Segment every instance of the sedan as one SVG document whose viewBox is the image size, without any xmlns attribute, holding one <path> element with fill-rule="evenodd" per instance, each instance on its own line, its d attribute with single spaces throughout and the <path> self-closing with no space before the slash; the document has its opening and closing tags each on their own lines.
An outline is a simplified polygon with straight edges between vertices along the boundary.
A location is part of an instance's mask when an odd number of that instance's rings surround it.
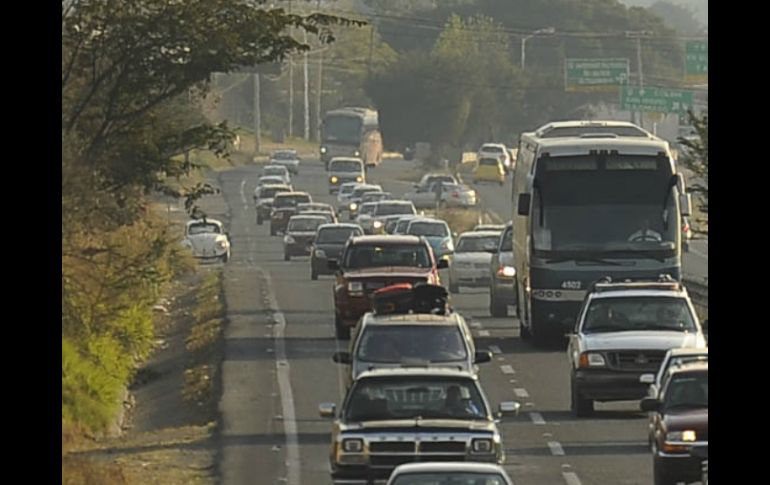
<svg viewBox="0 0 770 485">
<path fill-rule="evenodd" d="M 460 235 L 454 253 L 451 258 L 449 277 L 449 290 L 453 293 L 459 293 L 460 286 L 487 287 L 490 283 L 490 266 L 493 254 L 497 252 L 500 233 L 492 231 L 485 232 L 467 232 Z"/>
<path fill-rule="evenodd" d="M 464 462 L 427 462 L 423 463 L 409 463 L 398 466 L 392 473 L 386 485 L 475 485 L 479 484 L 488 485 L 513 485 L 513 482 L 503 468 L 499 465 L 495 464 Z"/>
</svg>

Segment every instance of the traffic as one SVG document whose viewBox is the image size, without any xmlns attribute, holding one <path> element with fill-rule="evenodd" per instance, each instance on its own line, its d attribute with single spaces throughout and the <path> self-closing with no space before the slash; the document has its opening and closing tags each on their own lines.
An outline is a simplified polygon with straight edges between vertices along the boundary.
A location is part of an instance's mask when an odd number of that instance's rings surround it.
<svg viewBox="0 0 770 485">
<path fill-rule="evenodd" d="M 480 343 L 458 298 L 468 292 L 476 299 L 480 288 L 487 296 L 487 317 L 501 319 L 503 332 L 513 337 L 514 319 L 520 322 L 518 338 L 534 349 L 566 349 L 568 385 L 555 390 L 568 396 L 570 413 L 577 419 L 591 418 L 602 403 L 634 401 L 638 416 L 649 413 L 647 441 L 655 485 L 700 480 L 701 456 L 708 442 L 706 321 L 701 322 L 682 282 L 683 218 L 689 216 L 691 203 L 666 142 L 625 122 L 559 122 L 522 135 L 516 159 L 491 143 L 481 148 L 469 185 L 456 173 L 430 172 L 400 194 L 380 174 L 388 162 L 376 170 L 351 154 L 328 156 L 323 166 L 329 199 L 301 185 L 295 174 L 277 163 L 279 153 L 264 167 L 253 196 L 257 227 L 270 220 L 268 235 L 282 239 L 284 260 L 305 267 L 304 274 L 327 285 L 332 312 L 318 318 L 332 320 L 338 350 L 328 354 L 328 365 L 339 367 L 342 397 L 338 402 L 318 402 L 318 416 L 329 421 L 329 478 L 335 483 L 443 483 L 405 478 L 416 462 L 425 462 L 432 476 L 471 477 L 455 483 L 475 483 L 476 473 L 492 473 L 485 483 L 520 483 L 505 468 L 512 435 L 505 431 L 506 423 L 520 423 L 525 401 L 490 399 L 482 370 L 494 360 L 493 346 Z M 512 219 L 504 224 L 480 224 L 458 234 L 441 215 L 477 207 L 482 170 L 492 156 L 505 182 L 511 176 Z M 188 225 L 188 231 L 224 231 L 217 221 Z M 461 470 L 459 462 L 485 463 L 499 468 Z M 372 137 L 362 137 L 361 151 Z M 300 164 L 304 173 L 313 162 Z"/>
</svg>

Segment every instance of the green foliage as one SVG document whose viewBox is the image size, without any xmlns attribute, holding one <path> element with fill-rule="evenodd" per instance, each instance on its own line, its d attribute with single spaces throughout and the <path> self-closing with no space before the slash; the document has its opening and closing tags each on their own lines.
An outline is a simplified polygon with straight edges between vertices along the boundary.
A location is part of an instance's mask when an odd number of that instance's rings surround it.
<svg viewBox="0 0 770 485">
<path fill-rule="evenodd" d="M 685 148 L 682 160 L 687 167 L 694 173 L 697 181 L 688 188 L 688 191 L 696 195 L 699 204 L 699 208 L 706 218 L 699 221 L 702 227 L 708 228 L 708 112 L 703 112 L 701 116 L 696 116 L 691 110 L 688 113 L 689 124 L 694 128 L 696 136 L 687 138 L 681 137 L 677 141 Z M 707 229 L 701 232 L 707 233 Z"/>
</svg>

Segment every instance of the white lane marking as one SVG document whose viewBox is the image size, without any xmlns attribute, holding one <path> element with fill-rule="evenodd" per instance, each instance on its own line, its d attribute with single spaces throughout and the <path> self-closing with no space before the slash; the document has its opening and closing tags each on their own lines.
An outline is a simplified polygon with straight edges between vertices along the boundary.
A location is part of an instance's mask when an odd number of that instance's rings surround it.
<svg viewBox="0 0 770 485">
<path fill-rule="evenodd" d="M 500 368 L 503 374 L 514 374 L 515 372 L 512 367 L 511 365 L 501 365 Z"/>
<path fill-rule="evenodd" d="M 494 353 L 492 354 L 498 354 L 502 353 L 500 348 L 501 347 L 492 345 L 490 346 L 489 347 L 490 351 Z"/>
<path fill-rule="evenodd" d="M 581 482 L 578 477 L 576 473 L 572 472 L 562 472 L 562 474 L 567 484 L 568 485 L 581 485 Z"/>
<path fill-rule="evenodd" d="M 529 396 L 528 392 L 523 388 L 514 388 L 513 390 L 517 397 L 524 398 L 528 398 Z"/>
<path fill-rule="evenodd" d="M 478 332 L 479 336 L 484 337 L 488 337 L 490 336 L 490 332 L 487 330 L 481 330 Z"/>
<path fill-rule="evenodd" d="M 481 322 L 477 321 L 471 321 L 470 326 L 473 328 L 480 328 L 481 326 Z"/>
<path fill-rule="evenodd" d="M 553 456 L 564 456 L 565 454 L 563 449 L 560 443 L 555 441 L 550 441 L 549 440 L 548 445 Z"/>
<path fill-rule="evenodd" d="M 292 485 L 301 485 L 300 471 L 301 467 L 298 440 L 297 424 L 290 375 L 290 366 L 286 356 L 285 341 L 284 337 L 286 325 L 284 314 L 280 310 L 273 289 L 271 277 L 268 272 L 259 268 L 265 282 L 270 310 L 276 323 L 273 327 L 273 335 L 276 349 L 275 356 L 277 377 L 281 402 L 284 432 L 286 440 L 287 464 L 287 484 Z"/>
<path fill-rule="evenodd" d="M 533 423 L 533 424 L 540 425 L 544 425 L 547 423 L 546 422 L 540 413 L 536 412 L 530 412 L 529 415 Z"/>
<path fill-rule="evenodd" d="M 240 193 L 242 202 L 243 202 L 245 206 L 247 203 L 244 191 L 245 187 L 246 181 L 247 180 L 243 179 L 240 186 Z"/>
</svg>

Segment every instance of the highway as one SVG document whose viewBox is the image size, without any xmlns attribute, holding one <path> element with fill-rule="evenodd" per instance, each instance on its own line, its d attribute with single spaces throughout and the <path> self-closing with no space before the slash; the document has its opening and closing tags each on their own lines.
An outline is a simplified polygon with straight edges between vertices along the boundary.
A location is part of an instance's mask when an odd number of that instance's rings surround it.
<svg viewBox="0 0 770 485">
<path fill-rule="evenodd" d="M 334 339 L 333 320 L 332 276 L 321 276 L 318 281 L 310 281 L 309 258 L 296 258 L 284 263 L 281 237 L 269 237 L 269 224 L 257 226 L 251 198 L 261 167 L 247 166 L 220 173 L 218 181 L 223 195 L 205 199 L 203 208 L 228 223 L 233 245 L 231 261 L 224 266 L 224 292 L 228 321 L 222 379 L 219 473 L 224 484 L 330 484 L 328 464 L 332 421 L 319 418 L 317 409 L 319 402 L 332 401 L 340 405 L 343 393 L 341 367 L 331 361 L 332 354 L 348 345 Z M 478 348 L 494 352 L 493 362 L 481 365 L 481 382 L 493 406 L 504 400 L 518 400 L 523 404 L 520 416 L 503 420 L 501 427 L 507 458 L 506 469 L 517 485 L 633 484 L 652 484 L 652 459 L 647 446 L 647 419 L 635 402 L 598 404 L 594 417 L 577 419 L 570 414 L 568 365 L 564 348 L 538 349 L 519 338 L 519 325 L 515 317 L 500 319 L 488 317 L 488 291 L 465 289 L 453 298 L 454 306 L 470 320 Z M 315 201 L 337 203 L 328 193 L 324 170 L 319 161 L 305 161 L 293 182 L 296 189 L 310 191 Z M 411 185 L 396 179 L 415 163 L 389 159 L 369 173 L 370 179 L 399 195 Z M 507 220 L 510 212 L 510 180 L 505 187 L 484 187 L 480 192 L 485 207 Z M 707 274 L 707 243 L 692 245 L 696 250 L 685 256 L 686 271 L 694 276 Z"/>
</svg>

